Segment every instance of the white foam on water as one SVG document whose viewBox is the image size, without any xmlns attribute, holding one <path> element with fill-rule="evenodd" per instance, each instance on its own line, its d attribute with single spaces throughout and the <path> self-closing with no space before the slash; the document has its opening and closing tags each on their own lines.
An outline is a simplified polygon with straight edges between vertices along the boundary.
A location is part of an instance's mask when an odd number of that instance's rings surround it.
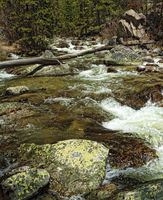
<svg viewBox="0 0 163 200">
<path fill-rule="evenodd" d="M 72 90 L 79 90 L 83 93 L 88 94 L 92 93 L 97 94 L 99 94 L 112 93 L 112 90 L 106 86 L 104 85 L 106 84 L 99 84 L 101 85 L 93 84 L 94 83 L 90 84 L 89 83 L 87 84 L 77 84 L 73 86 L 69 86 L 69 89 Z"/>
<path fill-rule="evenodd" d="M 108 74 L 106 65 L 97 65 L 93 64 L 92 66 L 91 64 L 91 69 L 83 71 L 79 73 L 78 77 L 83 79 L 85 80 L 96 81 L 100 80 L 98 81 L 107 80 L 107 79 L 110 80 L 112 78 L 128 76 L 129 75 L 133 76 L 137 76 L 138 74 L 138 72 L 132 71 L 127 71 L 117 70 L 117 72 L 109 73 Z"/>
<path fill-rule="evenodd" d="M 127 132 L 134 134 L 144 139 L 155 147 L 155 148 L 160 146 L 162 144 L 163 146 L 163 108 L 155 105 L 148 102 L 145 107 L 144 107 L 139 110 L 135 110 L 127 106 L 124 106 L 114 100 L 114 99 L 111 98 L 104 100 L 101 103 L 101 107 L 106 111 L 114 115 L 115 117 L 114 119 L 108 122 L 103 122 L 103 126 L 106 128 L 114 130 L 119 130 L 126 133 Z"/>
<path fill-rule="evenodd" d="M 10 53 L 10 57 L 13 59 L 17 59 L 22 58 L 18 55 L 13 53 Z"/>
<path fill-rule="evenodd" d="M 66 43 L 70 46 L 68 47 L 62 48 L 56 47 L 56 46 L 52 44 L 51 46 L 57 50 L 62 52 L 69 53 L 77 53 L 87 50 L 92 50 L 90 49 L 95 48 L 103 46 L 100 42 L 96 44 L 92 45 L 90 44 L 92 43 L 87 42 L 87 41 L 83 44 L 80 46 L 79 47 L 80 48 L 81 46 L 81 49 L 76 48 L 78 47 L 76 46 L 72 44 L 72 40 L 68 39 L 67 38 Z"/>
<path fill-rule="evenodd" d="M 4 71 L 0 71 L 0 81 L 4 79 L 10 78 L 15 76 L 16 75 L 8 74 L 8 73 Z"/>
<path fill-rule="evenodd" d="M 104 110 L 112 114 L 115 118 L 108 122 L 103 122 L 103 126 L 108 129 L 121 131 L 125 133 L 131 133 L 135 138 L 135 136 L 143 139 L 151 145 L 151 148 L 155 148 L 157 152 L 158 158 L 144 166 L 136 169 L 132 168 L 124 169 L 126 170 L 121 170 L 115 169 L 108 172 L 107 175 L 109 179 L 122 175 L 128 177 L 138 179 L 142 181 L 152 180 L 160 178 L 163 178 L 163 108 L 151 103 L 150 100 L 144 107 L 139 110 L 135 110 L 127 106 L 121 104 L 116 101 L 112 98 L 110 98 L 102 101 L 100 105 Z"/>
<path fill-rule="evenodd" d="M 108 78 L 108 76 L 107 69 L 105 65 L 92 65 L 90 70 L 87 70 L 80 72 L 79 77 L 80 78 L 88 80 L 104 80 Z"/>
<path fill-rule="evenodd" d="M 106 87 L 97 87 L 97 89 L 92 93 L 98 94 L 111 93 L 112 93 L 112 90 Z"/>
</svg>

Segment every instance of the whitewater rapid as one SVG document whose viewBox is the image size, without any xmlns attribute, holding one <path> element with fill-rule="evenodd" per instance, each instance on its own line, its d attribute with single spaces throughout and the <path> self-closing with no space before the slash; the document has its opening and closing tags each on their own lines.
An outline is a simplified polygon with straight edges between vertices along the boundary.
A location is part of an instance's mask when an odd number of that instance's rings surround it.
<svg viewBox="0 0 163 200">
<path fill-rule="evenodd" d="M 103 127 L 113 130 L 121 131 L 122 134 L 126 134 L 130 133 L 134 137 L 141 138 L 152 148 L 156 149 L 157 154 L 158 158 L 137 169 L 133 168 L 121 169 L 122 170 L 116 169 L 110 170 L 107 174 L 108 180 L 119 176 L 128 177 L 136 179 L 140 181 L 147 181 L 152 180 L 159 179 L 163 178 L 163 108 L 156 105 L 148 101 L 146 105 L 139 110 L 135 110 L 128 106 L 122 105 L 116 101 L 112 98 L 104 99 L 100 104 L 101 108 L 114 116 L 114 119 L 110 121 L 102 123 Z"/>
<path fill-rule="evenodd" d="M 14 76 L 15 75 L 9 74 L 8 73 L 4 71 L 0 71 L 0 81 L 2 81 L 2 80 L 10 78 Z"/>
</svg>

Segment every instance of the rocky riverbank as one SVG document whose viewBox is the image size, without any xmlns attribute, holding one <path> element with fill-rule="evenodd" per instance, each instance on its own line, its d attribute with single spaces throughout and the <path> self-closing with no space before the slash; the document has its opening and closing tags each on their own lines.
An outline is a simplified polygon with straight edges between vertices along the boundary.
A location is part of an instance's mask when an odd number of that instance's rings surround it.
<svg viewBox="0 0 163 200">
<path fill-rule="evenodd" d="M 162 194 L 162 171 L 163 167 L 162 160 L 163 156 L 162 152 L 163 138 L 162 133 L 163 125 L 163 80 L 162 49 L 154 47 L 147 49 L 135 47 L 128 47 L 121 45 L 116 45 L 113 49 L 73 59 L 59 66 L 47 66 L 39 70 L 31 76 L 30 74 L 37 66 L 14 68 L 7 71 L 15 76 L 8 78 L 3 71 L 0 85 L 0 160 L 1 165 L 0 170 L 1 184 L 3 191 L 2 198 L 19 199 L 46 200 L 65 199 L 73 200 L 96 199 L 127 199 L 131 198 L 135 200 L 145 198 L 150 200 L 160 198 Z M 69 40 L 62 42 L 61 38 L 52 45 L 52 54 L 58 54 L 77 52 L 84 49 L 97 47 L 101 43 L 89 41 L 80 41 L 76 42 Z"/>
</svg>

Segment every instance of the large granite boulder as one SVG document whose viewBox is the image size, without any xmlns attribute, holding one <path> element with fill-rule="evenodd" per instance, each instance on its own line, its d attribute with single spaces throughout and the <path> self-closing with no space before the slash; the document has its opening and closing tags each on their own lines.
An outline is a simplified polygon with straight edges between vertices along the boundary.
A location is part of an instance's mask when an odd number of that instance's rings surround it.
<svg viewBox="0 0 163 200">
<path fill-rule="evenodd" d="M 102 182 L 105 176 L 106 161 L 108 154 L 109 149 L 99 143 L 93 141 L 85 140 L 78 140 L 74 139 L 72 140 L 68 140 L 59 142 L 56 144 L 51 144 L 43 145 L 27 144 L 21 145 L 20 150 L 20 156 L 22 160 L 30 161 L 30 165 L 34 167 L 42 167 L 47 170 L 50 174 L 51 178 L 50 188 L 61 195 L 70 196 L 87 192 L 91 191 L 92 189 L 96 189 Z"/>
<path fill-rule="evenodd" d="M 143 25 L 144 24 L 146 20 L 146 16 L 141 13 L 138 13 L 133 10 L 134 9 L 129 9 L 131 10 L 126 11 L 124 15 L 124 19 L 126 19 L 128 21 L 132 22 L 134 26 L 138 27 L 141 23 Z"/>
<path fill-rule="evenodd" d="M 133 10 L 131 9 L 126 12 L 123 17 L 119 22 L 118 33 L 119 38 L 121 37 L 127 39 L 125 38 L 142 39 L 146 36 L 144 25 L 145 20 L 146 22 L 146 17 L 141 13 L 139 14 Z"/>
<path fill-rule="evenodd" d="M 28 169 L 27 171 L 21 172 L 11 176 L 4 181 L 2 183 L 2 187 L 5 194 L 12 200 L 25 200 L 30 198 L 37 194 L 39 191 L 49 183 L 50 177 L 49 173 L 45 170 L 41 169 L 37 169 L 33 168 L 34 169 Z"/>
</svg>

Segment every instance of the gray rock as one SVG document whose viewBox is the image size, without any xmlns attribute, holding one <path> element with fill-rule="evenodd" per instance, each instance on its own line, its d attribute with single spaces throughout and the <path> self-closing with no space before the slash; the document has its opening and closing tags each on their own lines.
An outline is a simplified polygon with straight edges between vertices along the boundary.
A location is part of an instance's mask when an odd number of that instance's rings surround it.
<svg viewBox="0 0 163 200">
<path fill-rule="evenodd" d="M 141 12 L 140 14 L 131 9 L 131 10 L 126 11 L 123 17 L 119 22 L 118 33 L 118 37 L 129 38 L 143 39 L 145 35 L 145 28 L 143 26 L 144 21 L 145 23 L 146 18 Z"/>
<path fill-rule="evenodd" d="M 153 51 L 153 53 L 160 54 L 161 50 L 160 48 L 155 48 Z"/>
<path fill-rule="evenodd" d="M 138 66 L 137 69 L 138 73 L 139 72 L 145 71 L 145 66 Z"/>
<path fill-rule="evenodd" d="M 7 88 L 5 94 L 8 95 L 16 95 L 24 93 L 29 91 L 29 88 L 26 86 L 14 86 L 16 87 L 11 87 Z"/>
<path fill-rule="evenodd" d="M 139 25 L 144 23 L 146 20 L 145 14 L 144 16 L 142 13 L 138 13 L 136 12 L 132 9 L 131 9 L 127 11 L 126 11 L 124 15 L 124 20 L 125 18 L 128 22 L 132 22 L 134 26 L 138 27 Z"/>
<path fill-rule="evenodd" d="M 163 180 L 158 180 L 160 181 L 156 181 L 152 183 L 150 183 L 150 182 L 136 188 L 136 189 L 128 191 L 122 192 L 115 196 L 115 200 L 163 200 Z"/>
<path fill-rule="evenodd" d="M 142 56 L 138 54 L 139 53 L 135 51 L 130 48 L 126 47 L 122 45 L 118 45 L 116 46 L 110 51 L 110 55 L 108 54 L 106 55 L 106 59 L 108 59 L 109 61 L 109 59 L 114 61 L 115 62 L 122 64 L 138 63 L 142 61 Z"/>
<path fill-rule="evenodd" d="M 27 144 L 21 145 L 20 150 L 20 156 L 24 161 L 24 159 L 30 161 L 34 167 L 38 167 L 40 165 L 47 170 L 50 174 L 51 178 L 50 189 L 64 196 L 70 196 L 85 193 L 97 188 L 102 182 L 105 176 L 106 161 L 108 154 L 109 149 L 99 143 L 93 141 L 85 140 L 79 140 L 74 139 L 70 140 L 62 141 L 56 144 L 40 145 L 31 144 Z"/>
<path fill-rule="evenodd" d="M 9 194 L 9 198 L 12 200 L 24 200 L 28 199 L 32 197 L 38 193 L 40 189 L 44 187 L 49 183 L 50 177 L 49 173 L 45 170 L 41 169 L 33 169 L 35 168 L 22 172 L 18 173 L 8 178 L 4 181 L 2 183 L 3 192 Z"/>
<path fill-rule="evenodd" d="M 47 58 L 54 58 L 54 54 L 49 50 L 45 50 L 45 51 L 42 56 L 42 57 Z"/>
<path fill-rule="evenodd" d="M 147 56 L 143 58 L 144 63 L 145 62 L 154 63 L 154 61 L 152 57 L 151 56 Z"/>
</svg>

